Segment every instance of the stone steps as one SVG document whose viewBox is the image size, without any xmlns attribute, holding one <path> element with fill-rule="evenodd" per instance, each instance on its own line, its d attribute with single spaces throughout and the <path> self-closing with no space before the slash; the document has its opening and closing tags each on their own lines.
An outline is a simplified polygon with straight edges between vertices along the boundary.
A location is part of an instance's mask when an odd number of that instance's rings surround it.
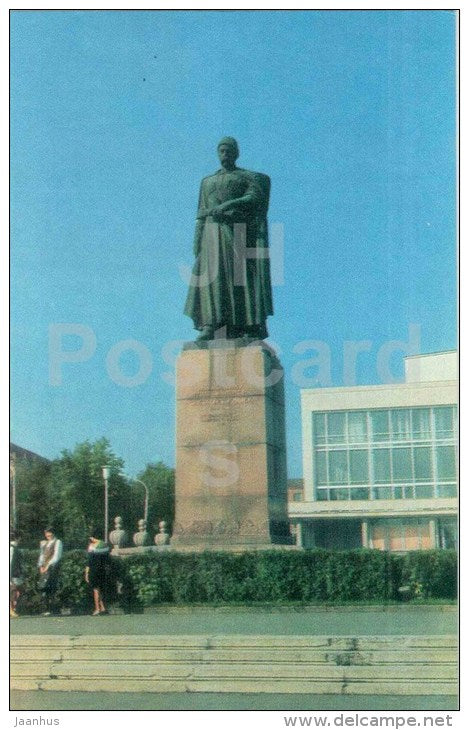
<svg viewBox="0 0 469 730">
<path fill-rule="evenodd" d="M 282 651 L 269 649 L 253 650 L 238 648 L 237 661 L 244 663 L 285 663 L 321 665 L 330 662 L 340 665 L 343 658 L 339 652 L 324 652 L 306 649 L 301 651 L 288 649 Z M 448 664 L 454 660 L 454 651 L 428 648 L 414 651 L 366 651 L 354 656 L 354 664 L 369 665 L 406 664 Z M 182 663 L 203 662 L 231 663 L 234 655 L 228 650 L 182 650 L 165 648 L 157 650 L 142 646 L 135 653 L 139 662 L 154 662 L 157 657 L 159 663 L 184 662 Z M 94 649 L 77 649 L 73 651 L 73 660 L 85 662 L 95 660 L 122 662 L 129 661 L 130 655 L 129 650 L 101 647 Z M 28 649 L 28 660 L 33 661 L 63 661 L 63 651 L 59 648 L 37 648 Z M 11 661 L 24 661 L 24 649 L 11 649 Z M 345 658 L 351 658 L 348 653 Z"/>
<path fill-rule="evenodd" d="M 39 689 L 87 691 L 196 692 L 280 692 L 289 693 L 447 695 L 458 694 L 457 660 L 457 641 L 455 636 L 387 636 L 383 637 L 271 636 L 206 636 L 105 635 L 93 636 L 13 635 L 11 639 L 11 685 L 13 689 Z"/>
</svg>

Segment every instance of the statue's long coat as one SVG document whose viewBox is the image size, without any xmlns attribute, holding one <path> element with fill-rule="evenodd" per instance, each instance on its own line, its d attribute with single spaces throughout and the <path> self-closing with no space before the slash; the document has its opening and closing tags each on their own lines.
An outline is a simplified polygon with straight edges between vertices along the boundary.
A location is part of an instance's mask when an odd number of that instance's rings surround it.
<svg viewBox="0 0 469 730">
<path fill-rule="evenodd" d="M 194 244 L 195 263 L 184 312 L 193 319 L 195 328 L 233 326 L 237 328 L 259 326 L 264 329 L 267 316 L 273 314 L 268 247 L 267 211 L 270 191 L 270 178 L 266 175 L 236 168 L 232 171 L 220 170 L 216 173 L 203 179 L 201 184 Z M 200 217 L 204 211 L 229 200 L 234 201 L 218 223 L 211 216 Z M 258 249 L 258 256 L 245 256 L 243 248 Z M 241 246 L 235 244 L 235 235 L 237 242 L 242 241 Z"/>
</svg>

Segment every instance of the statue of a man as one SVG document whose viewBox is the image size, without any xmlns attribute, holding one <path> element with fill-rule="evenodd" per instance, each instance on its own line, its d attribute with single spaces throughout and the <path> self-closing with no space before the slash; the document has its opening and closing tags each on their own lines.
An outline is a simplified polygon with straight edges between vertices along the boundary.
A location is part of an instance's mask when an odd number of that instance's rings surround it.
<svg viewBox="0 0 469 730">
<path fill-rule="evenodd" d="M 235 163 L 239 155 L 238 143 L 231 137 L 224 137 L 217 146 L 221 167 L 216 173 L 203 179 L 201 184 L 194 244 L 195 261 L 184 313 L 191 317 L 197 330 L 202 331 L 197 340 L 213 340 L 215 335 L 230 338 L 246 337 L 260 339 L 267 337 L 266 317 L 273 314 L 268 245 L 267 213 L 270 189 L 270 178 L 266 175 L 238 168 Z"/>
</svg>

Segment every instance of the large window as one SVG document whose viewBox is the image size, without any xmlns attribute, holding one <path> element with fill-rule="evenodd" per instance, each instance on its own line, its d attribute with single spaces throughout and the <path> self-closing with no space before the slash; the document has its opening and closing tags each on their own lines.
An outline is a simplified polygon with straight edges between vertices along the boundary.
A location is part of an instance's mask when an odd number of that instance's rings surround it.
<svg viewBox="0 0 469 730">
<path fill-rule="evenodd" d="M 313 436 L 314 480 L 317 500 L 408 499 L 448 498 L 456 495 L 455 407 L 450 406 L 425 407 L 326 412 L 313 413 Z"/>
<path fill-rule="evenodd" d="M 348 423 L 348 436 L 349 443 L 359 443 L 359 444 L 367 442 L 368 438 L 368 421 L 366 412 L 350 412 L 347 419 Z"/>
<path fill-rule="evenodd" d="M 327 435 L 328 443 L 333 444 L 344 444 L 346 441 L 346 414 L 341 412 L 328 414 L 327 423 L 328 424 L 327 431 Z"/>
<path fill-rule="evenodd" d="M 408 441 L 411 437 L 411 412 L 407 409 L 396 409 L 391 411 L 392 436 L 393 441 Z"/>
<path fill-rule="evenodd" d="M 413 448 L 415 482 L 432 481 L 432 468 L 431 449 L 428 447 Z"/>
<path fill-rule="evenodd" d="M 447 481 L 454 480 L 456 476 L 455 457 L 455 449 L 451 446 L 436 446 L 436 455 L 438 479 L 442 481 Z"/>
<path fill-rule="evenodd" d="M 370 414 L 372 437 L 372 441 L 378 442 L 379 441 L 389 441 L 389 411 L 371 411 Z"/>
<path fill-rule="evenodd" d="M 318 451 L 316 455 L 316 481 L 319 486 L 328 484 L 327 471 L 327 452 L 322 451 Z"/>
<path fill-rule="evenodd" d="M 350 450 L 349 454 L 350 462 L 350 484 L 364 484 L 369 481 L 368 468 L 368 451 L 363 449 L 357 449 L 355 450 Z"/>
<path fill-rule="evenodd" d="M 373 470 L 374 476 L 373 480 L 375 484 L 384 483 L 389 483 L 391 480 L 391 471 L 390 448 L 372 449 Z"/>
<path fill-rule="evenodd" d="M 429 521 L 423 518 L 410 518 L 406 519 L 383 519 L 370 522 L 370 547 L 375 549 L 388 550 L 395 552 L 400 552 L 414 550 L 429 549 L 432 545 Z"/>
<path fill-rule="evenodd" d="M 426 408 L 420 408 L 412 410 L 412 437 L 416 440 L 429 440 L 431 437 L 431 432 L 430 409 Z"/>
<path fill-rule="evenodd" d="M 454 409 L 450 407 L 439 407 L 433 409 L 434 413 L 435 427 L 435 431 L 437 439 L 443 439 L 452 438 L 454 434 Z"/>
<path fill-rule="evenodd" d="M 336 451 L 330 451 L 328 455 L 329 457 L 329 484 L 347 484 L 349 481 L 347 463 L 347 452 L 344 450 L 338 450 Z"/>
<path fill-rule="evenodd" d="M 315 413 L 313 416 L 313 424 L 314 444 L 324 444 L 326 441 L 326 436 L 325 425 L 326 417 L 324 413 Z"/>
<path fill-rule="evenodd" d="M 400 482 L 407 482 L 412 481 L 412 452 L 410 448 L 392 448 L 392 459 L 393 481 Z"/>
</svg>

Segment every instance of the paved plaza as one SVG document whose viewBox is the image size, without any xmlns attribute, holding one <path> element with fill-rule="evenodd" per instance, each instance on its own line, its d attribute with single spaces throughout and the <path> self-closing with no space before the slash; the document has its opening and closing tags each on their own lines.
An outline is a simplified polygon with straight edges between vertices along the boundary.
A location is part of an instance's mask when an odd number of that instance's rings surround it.
<svg viewBox="0 0 469 730">
<path fill-rule="evenodd" d="M 444 605 L 424 606 L 397 606 L 383 607 L 270 607 L 164 607 L 151 609 L 139 614 L 121 614 L 102 616 L 23 617 L 11 621 L 12 634 L 177 634 L 252 634 L 313 635 L 432 635 L 457 633 L 458 615 L 456 607 Z"/>
</svg>

